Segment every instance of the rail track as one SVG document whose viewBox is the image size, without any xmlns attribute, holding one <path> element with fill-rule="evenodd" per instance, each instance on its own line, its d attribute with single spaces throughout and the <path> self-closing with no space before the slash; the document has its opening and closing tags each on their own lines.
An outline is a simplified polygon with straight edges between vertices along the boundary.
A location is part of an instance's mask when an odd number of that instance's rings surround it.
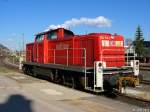
<svg viewBox="0 0 150 112">
<path fill-rule="evenodd" d="M 150 64 L 140 64 L 140 70 L 143 70 L 150 71 Z"/>
<path fill-rule="evenodd" d="M 127 94 L 123 94 L 116 92 L 114 92 L 112 93 L 116 95 L 116 100 L 117 100 L 128 103 L 129 104 L 135 105 L 143 108 L 147 108 L 150 109 L 150 100 L 147 100 L 139 97 L 133 96 Z"/>
<path fill-rule="evenodd" d="M 150 80 L 142 80 L 141 83 L 150 85 Z"/>
</svg>

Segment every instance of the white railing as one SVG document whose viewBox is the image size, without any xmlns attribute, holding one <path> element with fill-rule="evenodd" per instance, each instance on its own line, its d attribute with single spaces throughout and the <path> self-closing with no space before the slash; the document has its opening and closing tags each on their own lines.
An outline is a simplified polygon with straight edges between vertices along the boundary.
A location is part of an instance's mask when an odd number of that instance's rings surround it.
<svg viewBox="0 0 150 112">
<path fill-rule="evenodd" d="M 130 56 L 129 53 L 126 53 L 125 55 L 125 50 L 123 49 L 103 49 L 100 53 L 100 61 L 104 61 L 106 58 L 108 63 L 109 61 L 108 60 L 109 58 L 110 62 L 116 59 L 120 59 L 118 58 L 123 59 L 122 62 L 125 62 L 125 65 L 128 65 L 126 66 L 130 65 L 130 59 L 132 58 L 132 60 L 135 60 L 135 52 L 134 50 L 133 56 Z M 120 55 L 119 53 L 120 51 Z M 121 62 L 121 60 L 119 61 Z"/>
<path fill-rule="evenodd" d="M 62 57 L 65 61 L 66 59 L 66 65 L 69 66 L 70 64 L 70 63 L 74 64 L 76 59 L 79 59 L 76 61 L 82 62 L 82 59 L 85 61 L 83 61 L 84 63 L 84 67 L 86 67 L 86 49 L 84 48 L 68 48 L 66 49 L 49 49 L 48 52 L 48 58 L 53 58 L 53 61 L 48 61 L 49 63 L 60 64 L 58 61 L 56 63 L 56 59 L 62 59 Z M 75 52 L 79 53 L 77 54 L 73 53 Z M 63 54 L 60 53 L 61 51 L 62 53 Z M 80 58 L 81 60 L 79 60 Z M 80 64 L 82 64 L 81 62 Z M 71 62 L 70 61 L 71 59 Z"/>
<path fill-rule="evenodd" d="M 48 59 L 48 63 L 60 64 L 62 63 L 57 63 L 59 62 L 55 59 L 57 58 L 58 59 L 62 59 L 67 60 L 65 61 L 67 62 L 62 64 L 67 64 L 65 65 L 69 66 L 71 62 L 73 65 L 75 62 L 75 60 L 80 61 L 80 65 L 82 61 L 83 64 L 84 62 L 84 67 L 86 67 L 88 59 L 87 61 L 86 50 L 86 48 L 68 48 L 66 49 L 48 49 L 48 56 L 44 58 L 47 58 Z M 125 62 L 125 65 L 129 65 L 130 63 L 130 61 L 129 61 L 132 57 L 132 60 L 135 60 L 135 51 L 133 55 L 134 56 L 130 56 L 128 52 L 125 57 L 125 50 L 123 49 L 104 49 L 99 53 L 100 55 L 100 61 L 105 61 L 103 60 L 107 59 L 107 63 L 109 63 L 108 59 L 109 61 L 110 59 L 110 62 L 120 58 L 121 59 L 120 62 L 122 61 Z M 27 50 L 29 51 L 26 51 L 26 54 L 28 58 L 27 60 L 30 61 L 32 60 L 32 54 L 31 50 Z M 45 57 L 43 55 L 39 57 L 38 50 L 35 57 L 35 54 L 34 57 L 35 58 L 37 59 L 38 62 L 39 58 Z M 49 61 L 50 58 L 53 58 L 53 61 Z M 62 54 L 57 52 L 61 52 L 64 54 Z M 75 52 L 77 53 L 79 54 L 75 54 Z M 70 61 L 71 59 L 72 61 L 72 62 Z M 120 55 L 119 53 L 120 51 Z M 79 60 L 80 59 L 82 60 Z"/>
<path fill-rule="evenodd" d="M 32 61 L 32 54 L 31 50 L 27 50 L 26 53 L 25 57 L 25 61 Z M 28 58 L 28 59 L 27 60 L 27 58 Z"/>
</svg>

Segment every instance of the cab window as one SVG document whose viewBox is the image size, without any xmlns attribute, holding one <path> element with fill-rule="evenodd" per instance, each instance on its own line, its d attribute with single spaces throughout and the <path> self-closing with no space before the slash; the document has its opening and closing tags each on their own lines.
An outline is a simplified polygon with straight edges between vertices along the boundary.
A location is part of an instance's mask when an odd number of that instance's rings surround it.
<svg viewBox="0 0 150 112">
<path fill-rule="evenodd" d="M 68 31 L 64 31 L 64 36 L 65 38 L 72 37 L 74 34 L 72 32 Z"/>
<path fill-rule="evenodd" d="M 44 38 L 44 35 L 37 35 L 36 40 L 38 42 L 42 42 Z"/>
<path fill-rule="evenodd" d="M 55 32 L 51 32 L 49 33 L 48 34 L 48 39 L 50 40 L 57 39 L 57 33 Z"/>
</svg>

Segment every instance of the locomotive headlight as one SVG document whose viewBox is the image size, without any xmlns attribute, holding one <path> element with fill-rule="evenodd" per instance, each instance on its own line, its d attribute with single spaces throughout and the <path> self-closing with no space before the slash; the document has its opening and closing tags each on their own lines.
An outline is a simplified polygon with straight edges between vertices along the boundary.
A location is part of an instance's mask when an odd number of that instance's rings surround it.
<svg viewBox="0 0 150 112">
<path fill-rule="evenodd" d="M 106 62 L 101 62 L 97 64 L 97 67 L 102 68 L 106 68 Z"/>
<path fill-rule="evenodd" d="M 138 61 L 137 60 L 136 65 L 139 65 Z"/>
<path fill-rule="evenodd" d="M 98 66 L 101 67 L 102 67 L 102 63 L 99 63 Z"/>
</svg>

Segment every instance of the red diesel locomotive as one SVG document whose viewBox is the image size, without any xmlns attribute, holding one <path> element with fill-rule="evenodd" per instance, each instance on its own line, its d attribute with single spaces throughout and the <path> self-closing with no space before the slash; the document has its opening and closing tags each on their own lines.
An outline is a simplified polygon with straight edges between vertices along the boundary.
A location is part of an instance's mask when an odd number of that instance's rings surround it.
<svg viewBox="0 0 150 112">
<path fill-rule="evenodd" d="M 117 86 L 119 82 L 117 81 L 121 77 L 136 78 L 139 73 L 139 68 L 138 61 L 132 59 L 130 66 L 125 66 L 127 65 L 126 61 L 124 44 L 124 40 L 123 36 L 116 34 L 112 35 L 108 33 L 92 33 L 85 35 L 75 35 L 72 31 L 62 28 L 57 29 L 48 31 L 36 34 L 34 43 L 30 43 L 26 45 L 26 60 L 23 64 L 23 71 L 28 74 L 35 75 L 33 76 L 42 75 L 47 75 L 51 81 L 58 83 L 70 85 L 74 87 L 78 86 L 79 87 L 83 87 L 88 90 L 96 92 L 100 92 L 105 90 L 104 89 L 112 88 Z"/>
</svg>

